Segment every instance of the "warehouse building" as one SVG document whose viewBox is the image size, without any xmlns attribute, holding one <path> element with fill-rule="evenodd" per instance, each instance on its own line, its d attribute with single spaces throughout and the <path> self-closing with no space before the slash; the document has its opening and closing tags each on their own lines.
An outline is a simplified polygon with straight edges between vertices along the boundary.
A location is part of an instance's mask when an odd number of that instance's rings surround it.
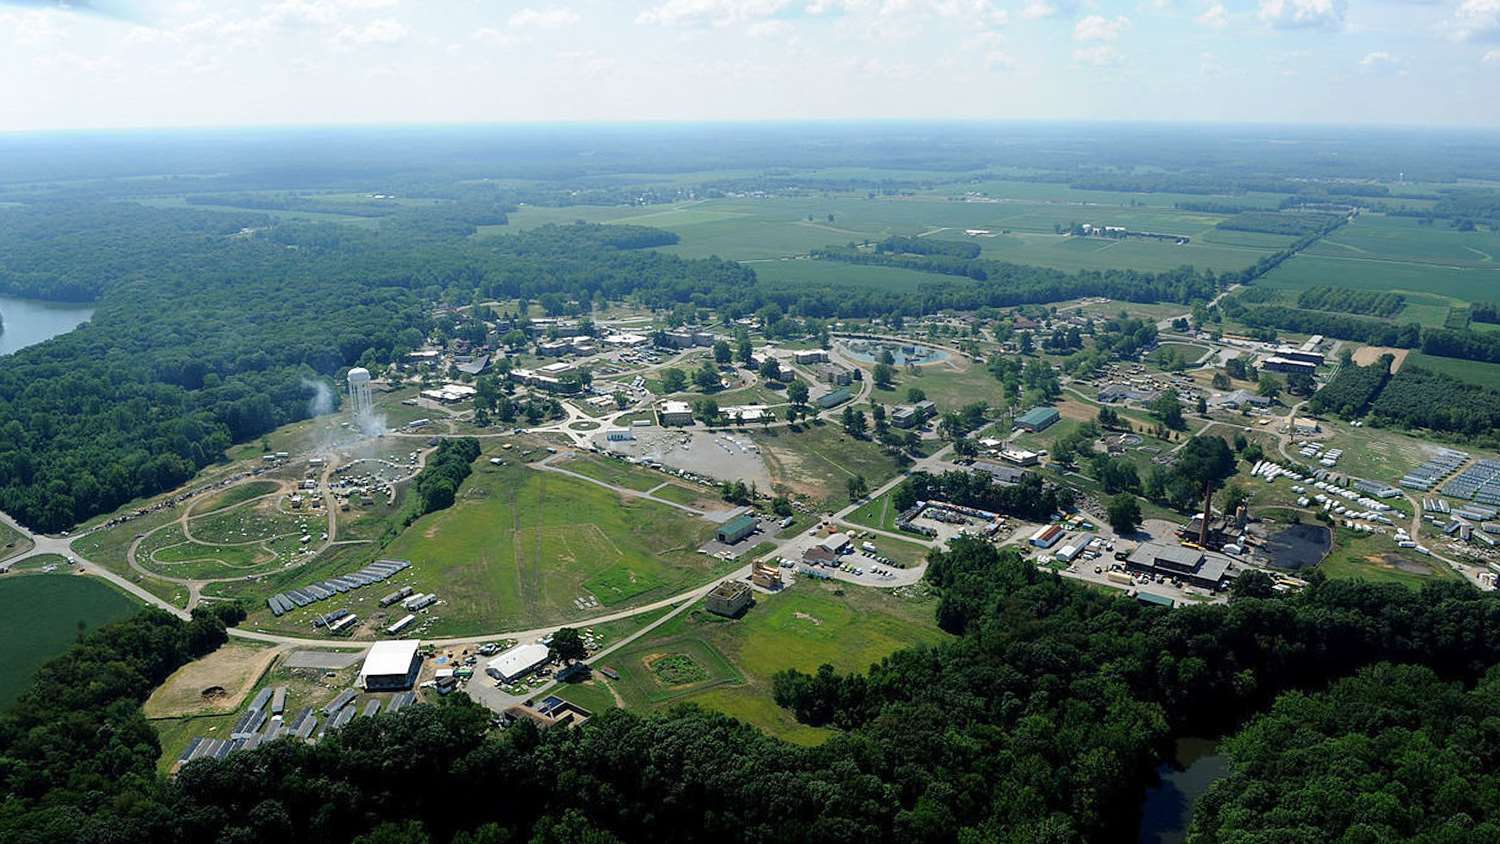
<svg viewBox="0 0 1500 844">
<path fill-rule="evenodd" d="M 550 651 L 547 645 L 539 643 L 531 643 L 510 648 L 489 661 L 486 666 L 486 674 L 502 682 L 512 682 L 530 673 L 548 661 L 550 657 Z"/>
<path fill-rule="evenodd" d="M 1015 420 L 1014 427 L 1030 432 L 1038 432 L 1047 428 L 1059 421 L 1061 415 L 1055 408 L 1047 407 L 1037 407 L 1028 411 Z"/>
<path fill-rule="evenodd" d="M 391 640 L 375 642 L 367 653 L 358 677 L 358 684 L 367 691 L 381 691 L 404 690 L 412 687 L 420 669 L 421 659 L 418 653 L 419 640 Z"/>
<path fill-rule="evenodd" d="M 757 524 L 756 520 L 751 514 L 743 514 L 722 525 L 716 533 L 716 538 L 719 542 L 729 545 L 736 543 L 749 536 L 755 531 Z"/>
<path fill-rule="evenodd" d="M 1145 542 L 1128 556 L 1126 563 L 1127 569 L 1136 573 L 1182 580 L 1205 589 L 1217 590 L 1223 585 L 1230 562 L 1227 558 L 1211 557 L 1196 549 Z"/>
<path fill-rule="evenodd" d="M 693 423 L 692 407 L 685 401 L 670 400 L 661 403 L 658 410 L 659 423 L 663 426 L 687 426 Z"/>
</svg>

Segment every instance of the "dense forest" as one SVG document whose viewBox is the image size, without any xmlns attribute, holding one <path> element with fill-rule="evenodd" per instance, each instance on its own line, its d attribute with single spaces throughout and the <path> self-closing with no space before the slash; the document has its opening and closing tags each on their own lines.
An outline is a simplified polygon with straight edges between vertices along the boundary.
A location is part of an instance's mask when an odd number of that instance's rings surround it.
<svg viewBox="0 0 1500 844">
<path fill-rule="evenodd" d="M 1231 299 L 1224 303 L 1224 314 L 1254 328 L 1274 328 L 1309 334 L 1321 334 L 1329 337 L 1397 348 L 1415 348 L 1423 342 L 1423 330 L 1419 323 L 1400 324 L 1370 317 L 1353 316 L 1348 314 L 1276 305 L 1240 306 Z"/>
<path fill-rule="evenodd" d="M 790 746 L 727 718 L 688 706 L 649 716 L 612 709 L 575 731 L 538 732 L 527 723 L 489 737 L 489 713 L 461 696 L 357 721 L 311 746 L 286 738 L 221 761 L 195 760 L 172 782 L 153 774 L 159 746 L 138 710 L 147 690 L 184 659 L 223 640 L 213 619 L 186 625 L 157 612 L 101 630 L 40 674 L 44 678 L 0 724 L 0 767 L 9 786 L 0 802 L 0 839 L 21 844 L 60 841 L 429 841 L 492 842 L 661 841 L 1115 841 L 1134 824 L 1141 798 L 1175 737 L 1223 734 L 1252 719 L 1229 747 L 1247 766 L 1235 774 L 1262 787 L 1217 789 L 1196 822 L 1196 833 L 1227 841 L 1248 824 L 1302 829 L 1297 840 L 1383 840 L 1342 837 L 1369 823 L 1413 834 L 1440 828 L 1464 808 L 1472 835 L 1440 840 L 1479 841 L 1493 819 L 1488 743 L 1461 754 L 1492 685 L 1467 692 L 1500 657 L 1500 600 L 1456 584 L 1434 584 L 1421 591 L 1313 578 L 1300 594 L 1273 597 L 1267 579 L 1247 576 L 1228 605 L 1196 605 L 1169 611 L 1062 579 L 988 543 L 962 538 L 933 558 L 927 578 L 939 594 L 938 621 L 959 636 L 949 644 L 900 651 L 859 674 L 785 672 L 774 679 L 776 697 L 801 718 L 838 724 L 839 734 L 819 747 Z M 1397 727 L 1431 717 L 1449 721 L 1433 742 L 1452 749 L 1434 760 L 1444 782 L 1473 783 L 1478 790 L 1458 794 L 1436 782 L 1403 791 L 1400 814 L 1332 811 L 1322 801 L 1277 801 L 1276 814 L 1262 818 L 1237 810 L 1285 789 L 1329 789 L 1297 760 L 1296 748 L 1334 740 L 1402 746 Z M 1290 742 L 1275 741 L 1290 713 L 1305 713 L 1327 682 L 1372 665 L 1377 673 L 1333 688 L 1324 711 Z M 1401 755 L 1362 754 L 1374 783 L 1410 767 Z M 1431 715 L 1375 716 L 1405 695 L 1404 688 L 1435 707 Z M 1442 689 L 1416 670 L 1379 667 L 1385 662 L 1426 667 L 1445 680 Z"/>
<path fill-rule="evenodd" d="M 1445 374 L 1433 372 L 1417 366 L 1404 366 L 1388 382 L 1371 407 L 1372 415 L 1383 424 L 1461 434 L 1480 442 L 1493 443 L 1500 426 L 1500 391 L 1461 381 Z"/>
<path fill-rule="evenodd" d="M 935 238 L 913 237 L 899 237 L 893 236 L 883 240 L 875 246 L 877 253 L 891 253 L 919 255 L 942 255 L 972 260 L 979 257 L 981 250 L 980 245 L 973 243 Z"/>
<path fill-rule="evenodd" d="M 1389 377 L 1389 363 L 1382 362 L 1367 366 L 1352 364 L 1341 366 L 1336 376 L 1317 391 L 1309 401 L 1309 408 L 1314 413 L 1336 413 L 1346 418 L 1356 418 L 1363 415 L 1385 386 Z"/>
</svg>

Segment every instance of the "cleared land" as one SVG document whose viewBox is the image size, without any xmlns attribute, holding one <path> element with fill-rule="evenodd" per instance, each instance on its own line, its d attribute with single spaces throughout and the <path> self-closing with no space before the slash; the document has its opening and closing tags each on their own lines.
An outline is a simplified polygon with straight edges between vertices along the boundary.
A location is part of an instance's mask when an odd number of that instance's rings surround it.
<svg viewBox="0 0 1500 844">
<path fill-rule="evenodd" d="M 628 709 L 653 709 L 685 701 L 719 710 L 795 743 L 817 744 L 831 736 L 833 731 L 802 726 L 771 700 L 770 679 L 775 672 L 791 668 L 812 672 L 825 662 L 842 671 L 862 671 L 896 650 L 921 644 L 933 644 L 948 638 L 934 626 L 932 601 L 899 597 L 887 591 L 801 581 L 781 594 L 757 597 L 757 603 L 739 620 L 722 619 L 696 607 L 603 661 L 622 675 L 618 683 L 597 679 L 562 691 L 563 696 L 593 707 L 612 705 L 615 693 Z M 685 671 L 659 670 L 664 658 Z"/>
<path fill-rule="evenodd" d="M 210 654 L 181 667 L 150 695 L 143 706 L 143 714 L 148 718 L 179 717 L 197 715 L 230 713 L 238 709 L 277 656 L 277 650 L 234 642 L 227 644 Z"/>
<path fill-rule="evenodd" d="M 1459 578 L 1439 561 L 1400 548 L 1388 537 L 1373 535 L 1362 535 L 1340 529 L 1335 536 L 1334 551 L 1317 567 L 1330 578 L 1355 579 L 1378 583 L 1396 583 L 1413 588 L 1437 580 Z"/>
<path fill-rule="evenodd" d="M 870 488 L 875 488 L 896 474 L 896 467 L 874 442 L 848 437 L 839 426 L 828 423 L 805 426 L 801 431 L 786 430 L 753 434 L 770 471 L 773 487 L 779 492 L 787 492 L 808 497 L 826 507 L 840 507 L 848 503 L 847 479 L 862 474 Z"/>
<path fill-rule="evenodd" d="M 438 595 L 446 602 L 436 611 L 442 617 L 428 633 L 444 633 L 526 626 L 575 619 L 587 614 L 573 606 L 576 598 L 593 594 L 605 606 L 620 607 L 670 595 L 711 578 L 723 564 L 695 551 L 714 532 L 713 524 L 653 501 L 625 498 L 590 482 L 516 466 L 483 466 L 464 483 L 455 506 L 417 519 L 381 556 L 412 560 L 415 587 Z"/>
<path fill-rule="evenodd" d="M 125 618 L 135 613 L 139 606 L 134 600 L 102 580 L 63 574 L 13 574 L 0 579 L 0 648 L 0 708 L 8 707 L 30 684 L 34 675 L 45 663 L 65 651 L 86 630 Z"/>
</svg>

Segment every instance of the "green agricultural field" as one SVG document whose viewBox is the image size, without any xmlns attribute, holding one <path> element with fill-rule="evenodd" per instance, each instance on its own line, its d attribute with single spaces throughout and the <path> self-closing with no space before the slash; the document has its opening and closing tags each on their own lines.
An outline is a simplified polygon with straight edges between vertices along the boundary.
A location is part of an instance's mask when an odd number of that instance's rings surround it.
<svg viewBox="0 0 1500 844">
<path fill-rule="evenodd" d="M 630 709 L 652 709 L 686 701 L 721 711 L 799 744 L 817 744 L 831 736 L 833 731 L 803 726 L 772 702 L 769 680 L 778 671 L 790 668 L 811 672 L 825 662 L 842 671 L 862 671 L 896 650 L 917 645 L 938 643 L 948 638 L 935 627 L 933 602 L 899 597 L 889 591 L 840 586 L 806 580 L 777 595 L 757 596 L 757 603 L 739 620 L 726 620 L 695 607 L 605 660 L 622 675 L 620 682 L 606 684 L 604 680 L 562 690 L 561 695 L 585 705 L 602 705 L 611 686 Z M 662 680 L 661 661 L 677 655 L 689 657 L 700 679 L 675 684 Z"/>
<path fill-rule="evenodd" d="M 1071 190 L 1063 185 L 1020 182 L 987 182 L 992 195 L 1007 202 L 954 201 L 951 189 L 906 196 L 868 197 L 862 193 L 793 197 L 711 199 L 644 208 L 616 207 L 524 208 L 512 213 L 509 227 L 485 227 L 481 235 L 578 220 L 651 226 L 678 233 L 682 242 L 663 250 L 689 257 L 715 256 L 751 262 L 762 278 L 815 281 L 815 272 L 789 268 L 780 259 L 799 256 L 832 244 L 872 241 L 895 235 L 926 235 L 963 240 L 967 229 L 986 229 L 994 235 L 974 238 L 987 257 L 1066 270 L 1129 268 L 1149 271 L 1170 269 L 1186 264 L 1218 270 L 1242 269 L 1291 240 L 1247 232 L 1227 236 L 1214 228 L 1223 216 L 1183 211 L 1157 204 L 1165 195 L 1152 195 L 1149 206 L 1138 205 L 1143 195 Z M 1137 239 L 1122 241 L 1059 237 L 1053 229 L 1073 222 L 1090 222 L 1191 237 L 1187 245 Z M 840 276 L 890 285 L 894 276 L 855 271 Z M 908 283 L 919 284 L 922 273 Z"/>
<path fill-rule="evenodd" d="M 1441 221 L 1423 226 L 1416 218 L 1390 217 L 1367 214 L 1361 216 L 1308 249 L 1306 254 L 1316 256 L 1411 262 L 1427 264 L 1495 269 L 1500 255 L 1500 233 L 1489 231 L 1459 232 Z"/>
<path fill-rule="evenodd" d="M 576 598 L 591 593 L 607 606 L 616 608 L 667 596 L 704 582 L 726 565 L 695 550 L 713 534 L 713 525 L 665 505 L 641 499 L 625 499 L 590 482 L 517 466 L 496 468 L 485 465 L 466 480 L 453 507 L 420 518 L 382 551 L 380 556 L 412 560 L 415 589 L 436 593 L 445 601 L 430 635 L 525 627 L 579 619 L 589 614 L 573 606 Z"/>
<path fill-rule="evenodd" d="M 1430 293 L 1464 301 L 1478 301 L 1494 298 L 1494 292 L 1500 285 L 1500 266 L 1458 266 L 1362 257 L 1339 257 L 1299 254 L 1256 281 L 1257 285 L 1296 290 L 1319 286 L 1332 286 L 1358 289 L 1410 293 Z"/>
<path fill-rule="evenodd" d="M 919 291 L 932 286 L 952 284 L 963 280 L 950 276 L 902 268 L 852 264 L 808 259 L 758 260 L 749 264 L 761 281 L 814 286 L 835 285 L 849 285 L 883 291 L 902 293 Z"/>
<path fill-rule="evenodd" d="M 133 615 L 140 607 L 134 599 L 100 579 L 66 574 L 14 574 L 0 578 L 0 606 L 6 609 L 0 616 L 0 709 L 6 708 L 27 688 L 36 672 L 48 661 L 64 652 L 82 632 Z"/>
<path fill-rule="evenodd" d="M 1414 366 L 1446 374 L 1463 381 L 1494 389 L 1500 390 L 1500 364 L 1429 355 L 1414 350 L 1408 354 L 1403 363 L 1403 367 Z"/>
</svg>

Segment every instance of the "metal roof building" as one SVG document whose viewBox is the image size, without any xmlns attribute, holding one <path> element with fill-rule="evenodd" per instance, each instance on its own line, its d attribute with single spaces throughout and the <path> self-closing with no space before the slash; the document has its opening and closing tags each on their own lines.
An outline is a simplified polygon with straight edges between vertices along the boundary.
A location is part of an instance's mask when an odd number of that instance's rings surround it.
<svg viewBox="0 0 1500 844">
<path fill-rule="evenodd" d="M 370 649 L 361 668 L 358 679 L 359 685 L 368 691 L 408 689 L 412 686 L 420 666 L 420 658 L 417 652 L 420 644 L 418 640 L 377 641 Z"/>
<path fill-rule="evenodd" d="M 510 682 L 529 673 L 549 659 L 550 653 L 548 646 L 538 643 L 517 646 L 503 652 L 488 662 L 486 666 L 486 673 L 495 678 L 504 682 Z"/>
</svg>

